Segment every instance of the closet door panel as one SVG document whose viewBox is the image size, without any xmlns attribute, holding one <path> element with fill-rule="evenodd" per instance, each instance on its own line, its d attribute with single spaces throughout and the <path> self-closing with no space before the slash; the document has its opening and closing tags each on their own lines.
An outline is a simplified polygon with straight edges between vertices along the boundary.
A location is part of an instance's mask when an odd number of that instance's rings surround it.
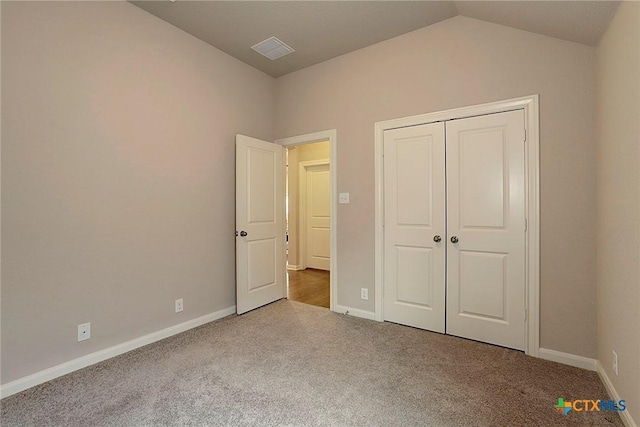
<svg viewBox="0 0 640 427">
<path fill-rule="evenodd" d="M 447 333 L 516 349 L 524 350 L 525 262 L 525 169 L 524 118 L 522 110 L 451 121 L 446 123 L 447 225 L 448 234 L 447 249 Z"/>
<path fill-rule="evenodd" d="M 384 138 L 385 250 L 383 310 L 385 320 L 444 333 L 445 309 L 445 215 L 444 124 L 436 123 L 385 131 Z M 440 236 L 441 242 L 436 242 L 434 236 Z"/>
</svg>

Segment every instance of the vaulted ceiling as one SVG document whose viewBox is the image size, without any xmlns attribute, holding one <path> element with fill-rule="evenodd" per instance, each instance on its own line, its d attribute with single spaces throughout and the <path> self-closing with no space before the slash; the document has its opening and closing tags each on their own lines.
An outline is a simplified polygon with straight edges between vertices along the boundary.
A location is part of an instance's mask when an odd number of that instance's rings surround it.
<svg viewBox="0 0 640 427">
<path fill-rule="evenodd" d="M 402 34 L 460 15 L 479 19 L 557 38 L 593 46 L 597 45 L 620 1 L 375 1 L 193 1 L 179 0 L 172 2 L 166 1 L 131 1 L 137 6 L 246 63 L 272 76 L 277 77 Z M 251 46 L 274 35 L 296 51 L 273 62 L 252 50 Z"/>
</svg>

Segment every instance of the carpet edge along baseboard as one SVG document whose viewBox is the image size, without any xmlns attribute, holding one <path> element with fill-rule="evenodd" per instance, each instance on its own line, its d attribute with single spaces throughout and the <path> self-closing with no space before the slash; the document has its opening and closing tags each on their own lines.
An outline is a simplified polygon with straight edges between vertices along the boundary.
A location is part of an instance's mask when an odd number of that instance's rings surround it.
<svg viewBox="0 0 640 427">
<path fill-rule="evenodd" d="M 149 334 L 100 350 L 23 377 L 0 386 L 0 398 L 5 398 L 38 385 L 86 367 L 150 344 L 227 316 L 236 313 L 236 305 L 183 322 Z"/>
</svg>

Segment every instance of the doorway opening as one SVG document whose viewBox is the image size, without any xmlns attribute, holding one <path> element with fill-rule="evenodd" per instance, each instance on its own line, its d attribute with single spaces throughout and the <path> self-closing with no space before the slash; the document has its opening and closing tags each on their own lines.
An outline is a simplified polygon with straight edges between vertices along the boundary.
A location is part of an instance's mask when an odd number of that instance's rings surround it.
<svg viewBox="0 0 640 427">
<path fill-rule="evenodd" d="M 287 147 L 285 153 L 286 209 L 285 214 L 286 222 L 287 298 L 296 301 L 327 308 L 330 308 L 331 213 L 330 158 L 330 141 L 322 141 Z"/>
<path fill-rule="evenodd" d="M 335 153 L 336 131 L 331 130 L 282 139 L 275 142 L 285 147 L 285 176 L 286 272 L 286 295 L 288 299 L 335 310 L 336 293 L 336 227 L 337 219 L 336 204 L 334 200 L 337 196 L 336 189 Z"/>
</svg>

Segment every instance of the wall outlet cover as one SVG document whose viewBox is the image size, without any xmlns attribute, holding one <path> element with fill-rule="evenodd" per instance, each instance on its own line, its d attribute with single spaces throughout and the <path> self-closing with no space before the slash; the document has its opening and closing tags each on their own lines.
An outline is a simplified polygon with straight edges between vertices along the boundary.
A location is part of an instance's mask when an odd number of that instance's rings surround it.
<svg viewBox="0 0 640 427">
<path fill-rule="evenodd" d="M 78 325 L 78 342 L 90 339 L 91 335 L 91 323 L 89 322 L 90 323 L 86 323 Z"/>
</svg>

